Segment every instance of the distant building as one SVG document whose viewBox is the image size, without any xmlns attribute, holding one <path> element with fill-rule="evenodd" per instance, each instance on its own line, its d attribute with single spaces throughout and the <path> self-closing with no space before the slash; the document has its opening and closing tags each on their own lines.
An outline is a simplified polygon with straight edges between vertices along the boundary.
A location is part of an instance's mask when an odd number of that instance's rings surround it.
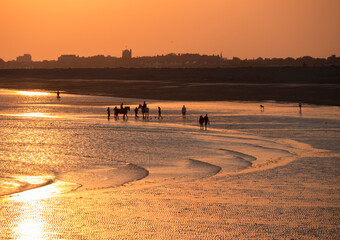
<svg viewBox="0 0 340 240">
<path fill-rule="evenodd" d="M 130 49 L 131 50 L 126 49 L 124 50 L 122 50 L 122 59 L 131 59 L 132 57 L 132 50 Z"/>
<path fill-rule="evenodd" d="M 77 60 L 78 58 L 78 56 L 74 55 L 60 55 L 62 56 L 58 57 L 58 61 L 61 62 L 72 62 Z"/>
<path fill-rule="evenodd" d="M 82 67 L 79 64 L 79 60 L 80 60 L 79 56 L 73 55 L 60 55 L 62 56 L 58 57 L 58 67 L 67 67 L 67 68 Z"/>
<path fill-rule="evenodd" d="M 22 56 L 18 56 L 16 59 L 17 62 L 25 63 L 29 63 L 32 62 L 32 58 L 30 54 L 25 54 Z"/>
<path fill-rule="evenodd" d="M 336 55 L 330 55 L 332 56 L 328 57 L 328 60 L 335 59 L 337 58 Z"/>
</svg>

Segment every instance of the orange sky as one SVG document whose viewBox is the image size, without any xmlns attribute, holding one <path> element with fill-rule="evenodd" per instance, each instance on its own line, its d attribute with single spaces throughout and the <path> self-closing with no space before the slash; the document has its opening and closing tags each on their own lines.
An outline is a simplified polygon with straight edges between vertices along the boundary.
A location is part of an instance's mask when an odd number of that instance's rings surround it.
<svg viewBox="0 0 340 240">
<path fill-rule="evenodd" d="M 340 55 L 340 0 L 0 0 L 0 59 L 11 60 L 25 53 L 31 53 L 33 60 L 55 59 L 62 54 L 76 54 L 82 56 L 102 55 L 121 56 L 121 50 L 126 46 L 133 49 L 133 56 L 149 56 L 170 53 L 187 53 L 218 54 L 222 51 L 224 57 L 230 58 L 234 56 L 242 58 L 273 57 L 297 57 L 307 55 L 317 57 L 327 57 L 333 54 Z"/>
</svg>

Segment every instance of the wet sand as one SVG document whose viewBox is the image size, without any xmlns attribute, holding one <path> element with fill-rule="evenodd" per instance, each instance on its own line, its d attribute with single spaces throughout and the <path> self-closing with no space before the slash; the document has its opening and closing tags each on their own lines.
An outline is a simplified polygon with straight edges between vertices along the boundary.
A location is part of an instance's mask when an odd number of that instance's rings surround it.
<svg viewBox="0 0 340 240">
<path fill-rule="evenodd" d="M 248 170 L 234 173 L 218 168 L 217 159 L 211 159 L 204 177 L 196 179 L 170 178 L 147 178 L 112 188 L 97 189 L 80 187 L 73 191 L 65 190 L 64 194 L 57 194 L 47 198 L 41 197 L 30 199 L 17 197 L 13 199 L 2 198 L 1 213 L 1 239 L 25 238 L 30 239 L 91 239 L 339 239 L 340 212 L 339 165 L 340 153 L 338 145 L 339 135 L 339 119 L 336 118 L 316 129 L 314 124 L 319 124 L 318 120 L 304 120 L 302 129 L 288 128 L 283 131 L 273 131 L 273 129 L 246 129 L 235 124 L 230 134 L 237 141 L 244 143 L 251 149 L 252 137 L 257 141 L 262 138 L 275 144 L 290 144 L 295 147 L 288 151 L 297 158 L 282 161 L 278 160 L 280 164 L 270 163 L 269 167 L 261 162 L 269 160 L 265 157 L 266 151 L 273 151 L 273 145 L 260 144 L 264 147 L 254 154 L 251 150 L 237 152 L 236 149 L 232 150 L 232 144 L 219 148 L 223 154 L 229 154 L 243 159 Z M 274 149 L 278 157 L 285 157 L 287 150 Z M 195 159 L 187 163 L 188 166 L 195 167 L 203 165 Z M 260 161 L 255 169 L 248 169 L 256 160 Z M 158 170 L 150 168 L 150 173 L 161 174 Z M 213 129 L 207 131 L 214 134 Z M 285 121 L 290 122 L 289 117 Z M 291 141 L 284 139 L 295 139 Z"/>
<path fill-rule="evenodd" d="M 69 93 L 131 98 L 188 101 L 265 101 L 272 100 L 284 102 L 299 102 L 322 105 L 331 105 L 340 106 L 340 67 L 273 67 L 271 68 L 233 68 L 193 69 L 140 69 L 136 68 L 98 69 L 0 69 L 0 88 L 25 89 L 39 89 L 49 91 L 64 91 Z"/>
<path fill-rule="evenodd" d="M 41 200 L 6 202 L 2 207 L 2 219 L 22 219 L 17 225 L 6 225 L 7 220 L 3 220 L 1 239 L 5 239 L 24 234 L 29 238 L 33 236 L 41 236 L 45 239 L 232 239 L 339 239 L 339 196 L 338 179 L 334 179 L 338 170 L 327 167 L 338 163 L 339 158 L 322 158 L 324 164 L 320 166 L 319 158 L 307 157 L 278 168 L 239 175 L 227 175 L 222 172 L 211 177 L 191 182 L 155 181 L 135 182 L 120 187 L 101 190 L 86 191 L 79 189 L 73 192 L 50 198 Z M 30 232 L 31 223 L 42 232 Z"/>
</svg>

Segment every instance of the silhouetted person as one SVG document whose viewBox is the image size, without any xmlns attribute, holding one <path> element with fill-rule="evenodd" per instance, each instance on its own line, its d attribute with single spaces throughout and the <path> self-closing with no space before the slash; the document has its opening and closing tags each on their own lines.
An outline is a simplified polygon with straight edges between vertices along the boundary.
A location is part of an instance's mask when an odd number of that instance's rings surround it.
<svg viewBox="0 0 340 240">
<path fill-rule="evenodd" d="M 162 108 L 158 107 L 158 119 L 163 119 L 162 115 L 161 114 L 161 109 Z"/>
<path fill-rule="evenodd" d="M 58 89 L 57 93 L 57 97 L 59 100 L 60 96 L 60 93 Z"/>
<path fill-rule="evenodd" d="M 135 116 L 135 118 L 138 118 L 138 108 L 137 106 L 134 110 Z"/>
<path fill-rule="evenodd" d="M 299 105 L 300 113 L 302 110 L 302 102 L 300 100 Z"/>
<path fill-rule="evenodd" d="M 110 119 L 110 108 L 108 106 L 107 111 L 108 119 Z"/>
<path fill-rule="evenodd" d="M 114 117 L 116 121 L 118 118 L 118 109 L 116 105 L 114 109 L 113 108 L 114 112 Z"/>
<path fill-rule="evenodd" d="M 182 116 L 185 117 L 186 113 L 186 109 L 185 105 L 183 105 L 182 110 Z"/>
<path fill-rule="evenodd" d="M 201 115 L 199 119 L 200 128 L 203 129 L 203 127 L 204 119 L 202 115 Z"/>
<path fill-rule="evenodd" d="M 142 109 L 143 119 L 149 118 L 149 108 L 147 106 L 146 102 L 144 101 L 143 105 L 141 105 L 138 107 Z"/>
<path fill-rule="evenodd" d="M 120 108 L 123 109 L 123 103 L 121 103 Z"/>
<path fill-rule="evenodd" d="M 207 125 L 210 124 L 209 117 L 208 119 L 207 113 L 204 118 L 205 129 L 207 129 Z"/>
</svg>

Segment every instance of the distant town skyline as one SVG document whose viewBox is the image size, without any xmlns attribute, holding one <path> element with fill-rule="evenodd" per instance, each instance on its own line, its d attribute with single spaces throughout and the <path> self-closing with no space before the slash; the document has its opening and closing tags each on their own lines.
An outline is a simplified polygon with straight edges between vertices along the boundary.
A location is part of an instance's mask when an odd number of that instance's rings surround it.
<svg viewBox="0 0 340 240">
<path fill-rule="evenodd" d="M 210 57 L 215 56 L 225 60 L 231 60 L 235 59 L 244 60 L 257 60 L 261 59 L 263 60 L 268 59 L 266 60 L 273 59 L 298 59 L 307 57 L 310 58 L 317 59 L 340 58 L 335 54 L 331 54 L 330 56 L 322 57 L 317 57 L 308 55 L 295 57 L 287 56 L 289 57 L 276 57 L 268 58 L 260 56 L 252 58 L 239 58 L 238 56 L 234 56 L 229 58 L 228 57 L 224 57 L 222 51 L 218 54 L 210 54 L 188 53 L 171 53 L 161 54 L 142 56 L 132 56 L 132 49 L 121 49 L 121 55 L 117 56 L 100 54 L 97 54 L 89 56 L 80 55 L 72 53 L 59 55 L 54 59 L 43 59 L 37 60 L 29 53 L 24 53 L 21 55 L 17 56 L 13 59 L 7 61 L 0 56 L 0 59 L 6 62 L 14 62 L 12 61 L 21 62 L 30 62 L 53 61 L 59 61 L 63 58 L 96 58 L 98 57 L 123 59 L 142 58 L 153 58 L 157 57 L 176 56 L 182 56 L 186 55 L 191 56 L 197 55 L 198 56 L 206 56 Z"/>
<path fill-rule="evenodd" d="M 37 0 L 14 0 L 10 1 L 1 1 L 0 28 L 2 35 L 0 39 L 0 57 L 5 61 L 15 60 L 19 56 L 27 53 L 32 54 L 32 61 L 51 60 L 57 59 L 61 55 L 73 54 L 81 56 L 92 56 L 99 55 L 120 57 L 123 48 L 133 49 L 133 56 L 154 56 L 158 54 L 179 53 L 194 53 L 210 55 L 223 53 L 226 58 L 238 57 L 242 59 L 271 58 L 276 57 L 280 58 L 308 56 L 326 58 L 334 54 L 340 56 L 340 17 L 338 13 L 340 6 L 339 0 L 231 0 L 215 0 L 211 1 L 195 0 L 174 0 L 170 1 L 142 0 L 118 1 L 99 0 L 95 1 L 87 0 L 51 0 L 47 1 Z"/>
<path fill-rule="evenodd" d="M 18 69 L 22 68 L 26 69 L 41 68 L 118 68 L 122 67 L 127 68 L 228 68 L 232 67 L 236 68 L 241 67 L 314 67 L 337 66 L 340 66 L 340 57 L 333 55 L 326 58 L 314 58 L 310 56 L 302 56 L 298 58 L 264 58 L 260 57 L 255 59 L 242 59 L 235 57 L 231 59 L 223 58 L 222 53 L 218 55 L 182 54 L 176 54 L 172 53 L 164 55 L 137 57 L 132 57 L 132 49 L 123 49 L 121 57 L 98 55 L 85 57 L 72 54 L 63 55 L 59 56 L 57 60 L 53 60 L 33 61 L 31 54 L 25 54 L 16 58 L 16 60 L 8 61 L 4 61 L 0 58 L 0 69 Z"/>
</svg>

